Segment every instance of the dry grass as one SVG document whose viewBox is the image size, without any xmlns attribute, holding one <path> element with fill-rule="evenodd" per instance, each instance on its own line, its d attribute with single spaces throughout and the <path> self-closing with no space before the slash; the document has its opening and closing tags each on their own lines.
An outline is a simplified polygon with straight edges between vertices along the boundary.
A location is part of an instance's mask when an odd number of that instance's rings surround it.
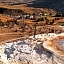
<svg viewBox="0 0 64 64">
<path fill-rule="evenodd" d="M 0 14 L 0 18 L 2 22 L 7 22 L 7 20 L 13 20 L 13 18 L 5 16 L 5 15 Z"/>
</svg>

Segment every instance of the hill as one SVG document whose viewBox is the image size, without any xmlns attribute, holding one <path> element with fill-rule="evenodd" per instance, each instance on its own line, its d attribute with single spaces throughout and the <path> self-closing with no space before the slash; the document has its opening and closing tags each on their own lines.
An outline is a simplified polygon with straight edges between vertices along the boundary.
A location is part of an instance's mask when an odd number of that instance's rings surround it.
<svg viewBox="0 0 64 64">
<path fill-rule="evenodd" d="M 26 13 L 30 13 L 31 14 L 36 12 L 37 13 L 41 12 L 48 13 L 53 13 L 53 14 L 57 12 L 51 9 L 43 8 L 38 8 L 30 7 L 25 4 L 13 5 L 4 4 L 0 3 L 0 8 L 1 8 L 0 10 L 3 11 L 1 10 L 2 8 L 5 9 L 14 9 L 21 10 Z M 8 13 L 8 12 L 7 11 L 7 13 Z"/>
<path fill-rule="evenodd" d="M 48 8 L 53 9 L 59 12 L 63 13 L 64 11 L 64 0 L 0 0 L 0 4 L 1 3 L 12 5 L 24 4 L 28 4 L 26 5 L 30 7 L 43 8 Z"/>
<path fill-rule="evenodd" d="M 48 8 L 53 9 L 59 12 L 63 13 L 64 11 L 64 0 L 37 0 L 33 1 L 33 3 L 28 5 L 29 6 L 30 6 L 38 8 L 38 7 L 41 8 L 39 7 L 44 8 Z"/>
</svg>

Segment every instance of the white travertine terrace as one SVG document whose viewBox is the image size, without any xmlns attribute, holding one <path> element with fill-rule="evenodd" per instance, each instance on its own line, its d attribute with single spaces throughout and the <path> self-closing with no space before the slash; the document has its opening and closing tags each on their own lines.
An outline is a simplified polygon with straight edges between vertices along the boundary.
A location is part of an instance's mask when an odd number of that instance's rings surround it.
<svg viewBox="0 0 64 64">
<path fill-rule="evenodd" d="M 0 46 L 0 60 L 4 62 L 5 64 L 9 64 L 10 61 L 11 63 L 12 64 L 13 64 L 13 62 L 23 61 L 26 62 L 33 62 L 33 64 L 54 64 L 52 63 L 56 64 L 54 63 L 59 64 L 64 64 L 64 58 L 59 57 L 53 54 L 47 50 L 43 48 L 42 43 L 43 45 L 44 41 L 49 40 L 53 38 L 58 36 L 58 34 L 50 33 L 46 34 L 40 34 L 35 36 L 35 39 L 37 40 L 34 40 L 33 36 L 30 36 L 28 39 L 24 40 L 19 40 L 15 42 L 6 43 L 1 45 Z M 39 42 L 38 40 L 39 38 Z M 54 61 L 52 60 L 54 59 Z M 53 56 L 53 59 L 52 58 Z M 58 61 L 59 60 L 61 61 Z"/>
</svg>

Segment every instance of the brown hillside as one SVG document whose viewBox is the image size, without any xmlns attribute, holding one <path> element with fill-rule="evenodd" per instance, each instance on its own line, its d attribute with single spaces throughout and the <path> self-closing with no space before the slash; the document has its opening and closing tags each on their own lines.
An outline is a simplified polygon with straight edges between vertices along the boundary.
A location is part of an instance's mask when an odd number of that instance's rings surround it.
<svg viewBox="0 0 64 64">
<path fill-rule="evenodd" d="M 30 13 L 30 14 L 34 12 L 40 12 L 49 13 L 53 13 L 53 14 L 57 12 L 51 9 L 41 8 L 39 8 L 27 7 L 28 6 L 24 4 L 18 5 L 11 5 L 13 6 L 9 5 L 0 3 L 0 8 L 4 8 L 11 9 L 20 9 L 26 13 Z"/>
</svg>

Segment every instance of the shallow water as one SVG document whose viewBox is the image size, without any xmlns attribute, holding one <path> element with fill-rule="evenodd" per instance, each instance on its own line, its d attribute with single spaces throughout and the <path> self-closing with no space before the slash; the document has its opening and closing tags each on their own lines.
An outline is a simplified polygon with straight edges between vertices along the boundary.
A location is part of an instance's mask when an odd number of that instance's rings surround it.
<svg viewBox="0 0 64 64">
<path fill-rule="evenodd" d="M 56 41 L 56 45 L 62 50 L 64 51 L 64 39 L 59 39 L 61 40 Z"/>
</svg>

